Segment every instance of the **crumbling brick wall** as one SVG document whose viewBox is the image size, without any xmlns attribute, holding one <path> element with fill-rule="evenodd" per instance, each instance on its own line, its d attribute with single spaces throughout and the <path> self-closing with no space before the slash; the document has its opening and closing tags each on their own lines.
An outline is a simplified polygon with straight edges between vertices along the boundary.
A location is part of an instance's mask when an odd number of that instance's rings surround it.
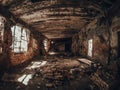
<svg viewBox="0 0 120 90">
<path fill-rule="evenodd" d="M 17 65 L 22 63 L 28 60 L 33 58 L 35 54 L 39 53 L 37 52 L 38 50 L 38 44 L 36 40 L 35 40 L 31 35 L 30 40 L 28 47 L 28 51 L 24 53 L 17 53 L 11 52 L 10 55 L 11 65 Z"/>
<path fill-rule="evenodd" d="M 10 47 L 12 44 L 12 34 L 10 28 L 7 33 L 5 32 L 5 42 L 3 46 L 4 46 L 4 51 L 2 55 L 1 56 L 3 57 L 0 57 L 0 61 L 4 61 L 5 62 L 0 62 L 2 65 L 2 66 L 6 66 L 6 64 L 9 66 L 13 66 L 18 65 L 33 58 L 34 57 L 38 57 L 42 56 L 44 51 L 43 50 L 43 46 L 42 42 L 43 36 L 39 35 L 41 36 L 38 35 L 35 35 L 31 34 L 30 39 L 28 46 L 28 51 L 24 53 L 16 53 L 12 52 L 11 48 Z M 39 36 L 39 38 L 37 37 L 35 36 Z M 6 41 L 7 39 L 8 41 L 7 43 Z"/>
<path fill-rule="evenodd" d="M 120 22 L 119 24 L 120 20 L 120 17 L 117 16 L 113 18 L 111 28 L 111 54 L 112 56 L 111 57 L 114 61 L 118 56 L 118 51 L 119 53 L 118 48 L 118 32 L 120 32 Z"/>
<path fill-rule="evenodd" d="M 45 39 L 48 39 L 39 32 L 35 31 L 32 32 L 34 36 L 33 36 L 37 42 L 38 44 L 38 55 L 35 56 L 39 58 L 41 56 L 45 56 L 46 55 L 46 51 L 44 45 L 44 43 L 43 43 Z"/>
<path fill-rule="evenodd" d="M 102 22 L 101 25 L 98 25 L 98 23 L 100 23 L 98 19 L 97 19 L 93 21 L 89 24 L 87 25 L 83 28 L 82 28 L 78 34 L 73 36 L 72 45 L 72 52 L 75 53 L 77 52 L 80 55 L 87 57 L 94 60 L 98 60 L 100 62 L 104 64 L 107 64 L 108 62 L 108 60 L 113 61 L 117 59 L 118 57 L 118 51 L 119 53 L 118 49 L 119 45 L 118 47 L 118 32 L 120 32 L 120 26 L 119 21 L 120 23 L 120 19 L 119 15 L 117 15 L 111 18 L 111 25 L 109 27 L 106 25 L 106 21 L 103 20 L 103 24 Z M 88 41 L 89 39 L 93 39 L 93 56 L 91 57 L 88 56 Z M 108 31 L 109 29 L 109 33 Z"/>
<path fill-rule="evenodd" d="M 76 39 L 74 35 L 73 38 L 72 42 L 73 41 L 72 43 L 74 44 L 71 46 L 75 48 L 72 48 L 72 51 L 79 53 L 79 55 L 81 55 L 85 57 L 89 58 L 93 60 L 96 60 L 102 63 L 103 64 L 105 64 L 106 63 L 107 65 L 109 54 L 108 55 L 109 50 L 109 46 L 108 33 L 106 29 L 106 25 L 102 24 L 101 26 L 97 25 L 98 21 L 98 19 L 95 19 L 95 20 L 90 23 L 91 24 L 86 25 L 86 27 L 82 28 L 82 30 L 75 36 L 77 36 Z M 92 56 L 88 56 L 88 42 L 91 38 L 93 40 L 92 47 L 93 47 L 92 52 Z M 74 46 L 75 45 L 77 46 Z"/>
</svg>

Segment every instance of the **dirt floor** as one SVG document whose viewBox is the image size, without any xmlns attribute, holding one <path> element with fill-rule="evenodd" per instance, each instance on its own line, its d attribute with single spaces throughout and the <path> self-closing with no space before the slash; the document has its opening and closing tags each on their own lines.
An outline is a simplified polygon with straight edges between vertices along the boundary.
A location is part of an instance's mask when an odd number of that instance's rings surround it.
<svg viewBox="0 0 120 90">
<path fill-rule="evenodd" d="M 22 66 L 16 67 L 13 70 L 13 68 L 7 72 L 5 72 L 1 80 L 0 85 L 0 90 L 100 90 L 100 86 L 99 88 L 92 80 L 94 80 L 94 76 L 92 79 L 90 78 L 94 71 L 95 70 L 91 69 L 91 65 L 81 62 L 77 59 L 81 59 L 80 58 L 72 57 L 74 58 L 62 57 L 58 57 L 60 58 L 54 57 L 49 57 L 45 59 L 36 59 Z"/>
</svg>

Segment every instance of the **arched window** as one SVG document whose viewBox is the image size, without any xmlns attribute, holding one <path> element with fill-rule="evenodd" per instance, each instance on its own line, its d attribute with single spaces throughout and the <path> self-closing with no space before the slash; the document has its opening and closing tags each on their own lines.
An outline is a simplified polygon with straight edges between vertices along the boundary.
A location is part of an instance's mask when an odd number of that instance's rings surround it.
<svg viewBox="0 0 120 90">
<path fill-rule="evenodd" d="M 20 26 L 16 25 L 16 26 L 11 27 L 12 35 L 12 44 L 11 49 L 12 47 L 12 52 L 18 53 L 22 53 L 27 52 L 28 48 L 29 38 L 30 34 L 29 30 Z"/>
</svg>

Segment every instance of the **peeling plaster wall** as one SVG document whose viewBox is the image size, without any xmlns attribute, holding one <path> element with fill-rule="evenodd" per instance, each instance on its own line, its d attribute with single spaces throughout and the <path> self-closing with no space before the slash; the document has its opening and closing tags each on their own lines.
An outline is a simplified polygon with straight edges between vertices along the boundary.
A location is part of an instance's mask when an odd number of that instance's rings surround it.
<svg viewBox="0 0 120 90">
<path fill-rule="evenodd" d="M 111 60 L 109 61 L 113 61 L 117 59 L 118 57 L 118 52 L 120 52 L 120 51 L 118 51 L 119 46 L 118 45 L 118 32 L 120 32 L 120 23 L 119 25 L 120 20 L 120 16 L 118 15 L 117 17 L 117 15 L 111 19 L 111 23 L 112 22 L 110 27 L 107 27 L 105 23 L 103 23 L 100 25 L 98 25 L 99 21 L 98 19 L 94 20 L 94 21 L 87 25 L 83 28 L 81 30 L 78 34 L 74 35 L 72 39 L 73 39 L 72 42 L 72 51 L 74 55 L 79 55 L 89 58 L 93 60 L 96 60 L 102 63 L 103 64 L 107 64 L 109 59 Z M 92 57 L 89 57 L 88 54 L 88 41 L 91 39 L 93 39 L 93 44 Z M 108 28 L 110 32 L 110 38 L 109 40 L 109 35 Z M 110 52 L 109 50 L 110 48 Z"/>
<path fill-rule="evenodd" d="M 46 38 L 42 35 L 40 35 L 42 34 L 36 31 L 32 32 L 34 31 L 31 31 L 29 44 L 28 45 L 28 51 L 25 53 L 15 53 L 11 52 L 10 55 L 11 65 L 14 66 L 22 63 L 31 59 L 35 57 L 35 58 L 39 58 L 43 56 L 44 54 L 45 56 L 45 49 L 44 51 L 43 40 Z"/>
<path fill-rule="evenodd" d="M 2 45 L 2 53 L 0 53 L 0 72 L 1 70 L 0 74 L 3 72 L 1 71 L 6 71 L 4 70 L 12 66 L 20 64 L 28 60 L 29 60 L 35 56 L 39 56 L 37 55 L 41 56 L 41 54 L 39 54 L 40 51 L 38 47 L 39 45 L 38 40 L 34 37 L 37 35 L 33 35 L 32 31 L 31 33 L 30 40 L 28 47 L 28 51 L 25 53 L 18 53 L 20 54 L 16 53 L 13 53 L 11 49 L 12 41 L 12 34 L 11 30 L 10 26 L 11 28 L 11 24 L 10 22 L 6 20 L 4 27 L 4 33 L 3 42 L 1 43 Z M 44 37 L 40 35 L 39 37 Z M 40 32 L 36 33 L 39 34 L 39 33 Z"/>
<path fill-rule="evenodd" d="M 28 51 L 25 53 L 16 53 L 12 52 L 11 48 L 10 48 L 12 44 L 12 33 L 10 29 L 11 28 L 7 28 L 10 26 L 6 26 L 4 33 L 4 39 L 3 48 L 3 52 L 4 53 L 0 54 L 0 66 L 2 70 L 3 68 L 3 70 L 9 67 L 18 65 L 23 63 L 24 62 L 29 60 L 35 57 L 38 58 L 39 56 L 39 58 L 43 56 L 45 53 L 45 51 L 43 45 L 43 41 L 45 37 L 43 36 L 38 32 L 37 33 L 35 32 L 33 33 L 32 31 L 30 35 L 30 40 L 28 46 Z"/>
<path fill-rule="evenodd" d="M 101 26 L 97 25 L 98 21 L 97 19 L 95 20 L 83 28 L 82 29 L 77 35 L 73 36 L 72 45 L 72 50 L 74 55 L 80 55 L 88 58 L 94 60 L 101 62 L 103 64 L 107 64 L 109 55 L 109 45 L 108 34 L 107 30 L 106 25 L 102 24 Z M 92 56 L 88 56 L 88 41 L 92 39 L 93 40 L 92 47 L 93 47 L 92 50 Z"/>
<path fill-rule="evenodd" d="M 118 53 L 119 51 L 120 52 L 119 50 L 118 52 L 118 36 L 118 32 L 120 32 L 120 17 L 118 16 L 117 16 L 113 18 L 111 28 L 111 52 L 112 56 L 110 57 L 114 60 L 118 57 Z"/>
</svg>

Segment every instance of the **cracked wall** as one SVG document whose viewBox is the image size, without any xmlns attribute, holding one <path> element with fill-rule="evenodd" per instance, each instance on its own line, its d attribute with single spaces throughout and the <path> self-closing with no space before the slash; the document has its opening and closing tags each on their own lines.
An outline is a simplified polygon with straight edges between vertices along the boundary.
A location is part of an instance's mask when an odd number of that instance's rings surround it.
<svg viewBox="0 0 120 90">
<path fill-rule="evenodd" d="M 11 51 L 10 56 L 12 66 L 13 65 L 17 65 L 29 60 L 33 58 L 39 58 L 45 55 L 45 51 L 43 43 L 43 39 L 44 41 L 45 37 L 41 35 L 42 34 L 36 31 L 32 32 L 31 32 L 30 36 L 30 40 L 28 46 L 28 51 L 25 53 L 17 53 L 19 54 L 13 53 Z"/>
<path fill-rule="evenodd" d="M 4 31 L 4 36 L 2 46 L 2 53 L 0 53 L 0 66 L 2 67 L 1 69 L 5 70 L 5 69 L 10 67 L 13 66 L 17 65 L 22 64 L 22 63 L 27 61 L 30 60 L 35 57 L 38 58 L 39 56 L 39 58 L 43 56 L 45 53 L 43 46 L 43 41 L 45 38 L 40 32 L 34 31 L 34 32 L 30 30 L 31 31 L 30 38 L 28 45 L 28 51 L 23 53 L 15 53 L 13 52 L 11 47 L 13 38 L 12 37 L 11 26 L 8 21 L 6 21 Z"/>
<path fill-rule="evenodd" d="M 106 64 L 108 63 L 109 51 L 109 41 L 108 26 L 107 28 L 106 24 L 102 23 L 101 25 L 97 24 L 100 22 L 98 21 L 100 20 L 96 19 L 95 20 L 91 22 L 91 23 L 87 25 L 83 28 L 82 29 L 79 33 L 74 36 L 73 35 L 73 39 L 72 50 L 74 55 L 80 55 L 84 57 L 86 57 L 93 60 L 101 62 L 102 64 Z M 92 45 L 93 49 L 92 50 L 92 56 L 89 56 L 88 53 L 88 41 L 92 39 L 93 40 Z"/>
<path fill-rule="evenodd" d="M 28 51 L 24 53 L 17 53 L 11 52 L 10 54 L 11 64 L 13 65 L 17 65 L 22 63 L 28 60 L 33 58 L 36 53 L 37 55 L 38 44 L 36 40 L 31 36 L 30 39 L 28 46 Z"/>
<path fill-rule="evenodd" d="M 81 29 L 80 32 L 72 37 L 72 51 L 74 55 L 80 55 L 91 59 L 94 60 L 101 62 L 103 64 L 108 64 L 109 61 L 113 61 L 117 59 L 120 56 L 118 55 L 120 51 L 118 50 L 120 46 L 118 46 L 118 32 L 120 32 L 120 26 L 119 24 L 120 20 L 119 13 L 118 13 L 113 17 L 111 19 L 111 24 L 109 27 L 107 24 L 105 19 L 104 18 L 101 22 L 99 18 L 97 19 L 96 19 Z M 93 44 L 92 57 L 88 56 L 88 42 L 91 38 L 93 40 Z"/>
<path fill-rule="evenodd" d="M 118 55 L 120 51 L 118 50 L 120 46 L 118 46 L 118 40 L 119 38 L 120 39 L 119 37 L 118 39 L 118 31 L 119 33 L 120 31 L 120 26 L 119 21 L 120 23 L 120 17 L 118 16 L 117 16 L 113 18 L 111 28 L 111 54 L 112 54 L 111 58 L 114 59 L 116 59 L 120 56 Z"/>
</svg>

